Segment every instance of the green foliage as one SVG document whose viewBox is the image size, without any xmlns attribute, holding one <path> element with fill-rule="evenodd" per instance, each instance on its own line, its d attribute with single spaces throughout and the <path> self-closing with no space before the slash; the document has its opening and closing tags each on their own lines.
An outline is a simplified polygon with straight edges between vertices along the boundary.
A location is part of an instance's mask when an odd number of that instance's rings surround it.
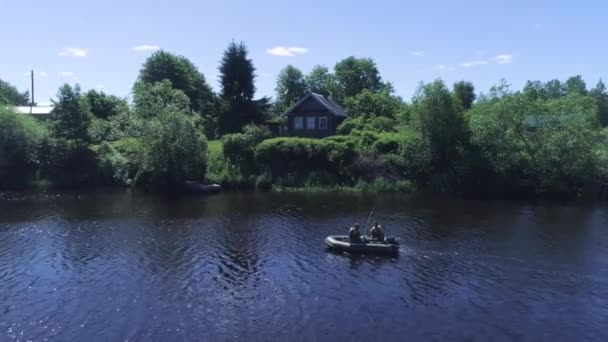
<svg viewBox="0 0 608 342">
<path fill-rule="evenodd" d="M 343 166 L 348 165 L 356 156 L 356 152 L 346 144 L 341 144 L 330 140 L 320 139 L 296 138 L 274 138 L 263 141 L 256 147 L 255 156 L 255 160 L 261 165 L 274 177 L 284 177 L 290 174 L 305 175 L 309 172 L 317 170 L 322 170 L 336 177 L 341 176 L 345 170 Z"/>
<path fill-rule="evenodd" d="M 103 142 L 97 149 L 98 168 L 102 182 L 109 184 L 114 184 L 131 185 L 131 180 L 129 177 L 129 161 L 107 142 Z"/>
<path fill-rule="evenodd" d="M 458 105 L 461 111 L 469 110 L 472 106 L 476 98 L 476 95 L 474 91 L 474 85 L 470 82 L 465 81 L 461 81 L 454 84 L 453 91 Z"/>
<path fill-rule="evenodd" d="M 215 96 L 211 88 L 207 83 L 204 76 L 191 61 L 184 57 L 160 50 L 154 53 L 147 59 L 139 73 L 138 79 L 134 87 L 135 93 L 137 93 L 137 89 L 144 84 L 151 85 L 165 80 L 169 81 L 172 87 L 184 93 L 189 100 L 188 104 L 191 110 L 211 116 L 216 115 L 212 111 L 214 104 Z"/>
<path fill-rule="evenodd" d="M 476 106 L 468 113 L 473 143 L 477 145 L 484 157 L 488 159 L 498 175 L 513 179 L 529 179 L 537 192 L 576 192 L 584 183 L 589 181 L 596 164 L 593 148 L 597 143 L 597 108 L 593 98 L 573 92 L 569 95 L 545 100 L 534 100 L 525 93 L 508 93 L 503 96 Z"/>
<path fill-rule="evenodd" d="M 374 61 L 370 58 L 356 58 L 351 56 L 337 63 L 334 68 L 334 73 L 329 86 L 332 97 L 341 103 L 345 98 L 354 96 L 366 89 L 373 92 L 378 92 L 385 89 L 385 85 L 382 81 L 379 71 Z"/>
<path fill-rule="evenodd" d="M 7 82 L 0 79 L 0 105 L 5 104 L 17 106 L 22 106 L 29 105 L 30 101 L 30 95 L 28 91 L 23 92 L 19 92 L 14 86 Z"/>
<path fill-rule="evenodd" d="M 39 165 L 39 146 L 46 133 L 44 127 L 33 118 L 29 116 L 15 113 L 8 109 L 0 106 L 0 189 L 20 187 L 26 186 L 35 178 Z"/>
<path fill-rule="evenodd" d="M 238 44 L 234 41 L 230 43 L 225 51 L 219 66 L 221 91 L 220 94 L 223 99 L 229 101 L 252 101 L 256 90 L 254 83 L 255 77 L 255 68 L 251 59 L 248 58 L 248 51 L 246 46 L 242 42 Z"/>
<path fill-rule="evenodd" d="M 149 175 L 152 184 L 163 187 L 180 184 L 187 180 L 201 180 L 205 177 L 207 156 L 207 143 L 205 138 L 197 131 L 192 118 L 185 112 L 169 106 L 159 113 L 157 117 L 151 120 L 149 130 L 143 138 L 145 150 L 143 168 Z"/>
<path fill-rule="evenodd" d="M 310 91 L 314 93 L 320 94 L 324 96 L 329 96 L 330 94 L 329 88 L 331 87 L 332 77 L 327 67 L 319 65 L 313 67 L 311 72 L 306 76 L 305 81 Z"/>
<path fill-rule="evenodd" d="M 112 95 L 107 95 L 103 92 L 98 92 L 94 90 L 91 90 L 85 94 L 85 96 L 89 104 L 91 113 L 97 118 L 103 119 L 107 119 L 113 116 L 119 115 L 121 113 L 129 110 L 127 101 Z"/>
<path fill-rule="evenodd" d="M 466 138 L 464 121 L 457 108 L 454 98 L 442 81 L 438 80 L 426 85 L 422 84 L 413 99 L 413 118 L 415 127 L 421 132 L 424 139 L 426 140 L 431 152 L 432 159 L 436 167 L 443 169 L 449 166 L 451 162 L 458 158 L 458 148 Z"/>
<path fill-rule="evenodd" d="M 94 184 L 98 178 L 97 160 L 95 151 L 88 146 L 84 141 L 76 139 L 66 139 L 62 137 L 51 137 L 43 143 L 41 155 L 42 160 L 41 173 L 42 178 L 51 180 L 53 184 L 66 187 L 79 186 Z"/>
<path fill-rule="evenodd" d="M 140 83 L 136 85 L 133 92 L 135 109 L 136 113 L 141 117 L 145 119 L 154 118 L 167 107 L 172 107 L 174 110 L 188 112 L 190 105 L 189 97 L 182 91 L 173 87 L 169 80 L 163 80 L 156 83 Z"/>
<path fill-rule="evenodd" d="M 88 126 L 92 117 L 87 99 L 81 93 L 80 86 L 73 87 L 67 84 L 65 84 L 58 89 L 57 100 L 53 101 L 54 105 L 52 121 L 52 134 L 55 138 L 70 140 L 76 140 L 85 142 L 89 140 L 88 131 Z"/>
<path fill-rule="evenodd" d="M 397 116 L 402 107 L 400 99 L 386 91 L 375 92 L 368 89 L 364 89 L 359 93 L 344 100 L 344 107 L 347 113 L 352 117 L 365 116 L 363 117 L 383 116 L 393 118 Z"/>
<path fill-rule="evenodd" d="M 598 119 L 602 127 L 608 126 L 608 93 L 604 84 L 601 78 L 596 87 L 591 90 L 590 95 L 595 99 L 598 110 Z"/>
<path fill-rule="evenodd" d="M 304 74 L 298 69 L 291 65 L 287 65 L 279 74 L 277 78 L 277 84 L 275 89 L 276 95 L 276 104 L 280 111 L 281 112 L 285 110 L 290 106 L 294 104 L 302 98 L 308 92 L 308 87 L 304 78 Z"/>
<path fill-rule="evenodd" d="M 255 172 L 254 157 L 255 147 L 262 141 L 271 137 L 270 131 L 264 127 L 252 125 L 246 125 L 242 133 L 238 133 L 225 135 L 222 139 L 223 151 L 224 156 L 234 165 L 240 170 L 245 173 L 250 173 Z"/>
</svg>

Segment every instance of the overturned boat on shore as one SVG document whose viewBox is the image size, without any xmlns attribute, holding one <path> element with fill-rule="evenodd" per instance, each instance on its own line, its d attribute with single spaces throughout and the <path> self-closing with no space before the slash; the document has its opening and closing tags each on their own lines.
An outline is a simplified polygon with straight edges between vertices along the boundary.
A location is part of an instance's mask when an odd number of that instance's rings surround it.
<svg viewBox="0 0 608 342">
<path fill-rule="evenodd" d="M 326 245 L 331 249 L 335 251 L 352 253 L 353 254 L 375 254 L 394 255 L 399 253 L 399 243 L 396 238 L 387 238 L 382 241 L 372 240 L 364 237 L 361 242 L 351 242 L 348 236 L 344 235 L 333 235 L 327 237 L 325 240 Z"/>
</svg>

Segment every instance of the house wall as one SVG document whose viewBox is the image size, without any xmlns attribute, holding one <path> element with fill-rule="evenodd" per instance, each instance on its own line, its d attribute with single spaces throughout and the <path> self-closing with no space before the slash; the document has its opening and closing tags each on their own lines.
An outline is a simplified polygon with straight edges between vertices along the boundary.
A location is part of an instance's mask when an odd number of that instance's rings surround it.
<svg viewBox="0 0 608 342">
<path fill-rule="evenodd" d="M 320 138 L 335 135 L 337 126 L 342 122 L 342 119 L 337 117 L 326 111 L 321 112 L 314 112 L 300 113 L 296 112 L 288 114 L 288 127 L 290 136 Z M 295 117 L 303 117 L 304 125 L 303 129 L 295 129 Z M 327 129 L 319 129 L 319 118 L 326 117 L 328 121 Z M 308 118 L 314 118 L 314 127 L 308 127 Z"/>
</svg>

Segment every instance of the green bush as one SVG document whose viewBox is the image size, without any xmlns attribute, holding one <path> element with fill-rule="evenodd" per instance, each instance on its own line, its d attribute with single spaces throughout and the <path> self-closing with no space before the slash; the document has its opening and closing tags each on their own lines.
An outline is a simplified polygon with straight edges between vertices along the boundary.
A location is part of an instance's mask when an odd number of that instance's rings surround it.
<svg viewBox="0 0 608 342">
<path fill-rule="evenodd" d="M 374 141 L 372 145 L 372 150 L 377 153 L 380 154 L 398 153 L 400 147 L 403 143 L 404 139 L 402 134 L 396 133 L 383 133 L 378 136 L 378 140 Z"/>
<path fill-rule="evenodd" d="M 43 144 L 41 176 L 49 180 L 55 185 L 68 187 L 94 184 L 98 178 L 97 158 L 96 152 L 85 143 L 79 140 L 71 140 L 60 138 L 51 138 L 46 140 Z"/>
<path fill-rule="evenodd" d="M 25 186 L 35 178 L 39 165 L 39 146 L 41 142 L 46 134 L 45 128 L 38 122 L 30 116 L 15 113 L 8 109 L 0 106 L 0 189 L 7 188 L 15 188 Z"/>
<path fill-rule="evenodd" d="M 98 165 L 101 181 L 106 184 L 111 184 L 130 185 L 132 181 L 131 181 L 129 169 L 129 161 L 107 142 L 103 142 L 97 149 L 97 155 Z"/>
</svg>

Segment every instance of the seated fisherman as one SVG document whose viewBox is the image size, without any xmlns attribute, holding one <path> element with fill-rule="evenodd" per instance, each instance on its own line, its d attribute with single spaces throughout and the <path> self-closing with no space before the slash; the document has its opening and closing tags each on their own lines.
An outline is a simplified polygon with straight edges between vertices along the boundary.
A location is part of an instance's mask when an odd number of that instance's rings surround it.
<svg viewBox="0 0 608 342">
<path fill-rule="evenodd" d="M 383 231 L 380 225 L 376 222 L 374 222 L 374 224 L 371 228 L 369 234 L 374 241 L 384 241 L 385 236 Z"/>
<path fill-rule="evenodd" d="M 359 224 L 355 222 L 354 226 L 349 229 L 349 238 L 350 242 L 354 242 L 357 243 L 361 242 L 361 234 L 359 230 Z"/>
</svg>

